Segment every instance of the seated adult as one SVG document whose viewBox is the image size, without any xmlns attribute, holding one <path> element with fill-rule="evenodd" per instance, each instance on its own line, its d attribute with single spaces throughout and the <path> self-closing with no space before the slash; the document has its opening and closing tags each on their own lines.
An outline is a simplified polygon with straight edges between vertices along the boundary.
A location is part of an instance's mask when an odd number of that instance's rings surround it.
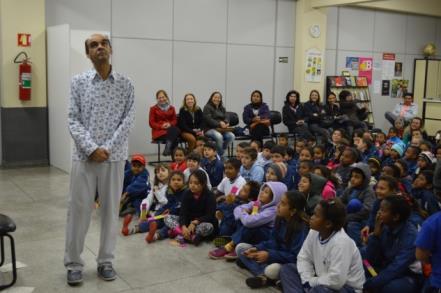
<svg viewBox="0 0 441 293">
<path fill-rule="evenodd" d="M 300 102 L 300 93 L 294 90 L 292 90 L 287 93 L 286 97 L 282 111 L 282 120 L 284 124 L 288 127 L 289 133 L 296 134 L 303 138 L 308 138 L 312 136 L 305 122 L 304 111 L 303 105 Z"/>
<path fill-rule="evenodd" d="M 258 90 L 254 90 L 251 95 L 251 102 L 244 107 L 243 116 L 243 120 L 246 125 L 249 129 L 252 140 L 257 140 L 262 141 L 263 137 L 269 135 L 270 117 L 270 113 L 269 108 L 267 104 L 263 102 L 262 93 Z"/>
<path fill-rule="evenodd" d="M 166 145 L 162 155 L 169 156 L 174 148 L 177 144 L 177 140 L 180 134 L 180 130 L 176 126 L 177 122 L 177 118 L 175 109 L 170 103 L 167 93 L 163 90 L 159 90 L 156 94 L 157 104 L 151 107 L 149 113 L 149 124 L 152 130 L 152 140 L 159 140 L 166 139 Z"/>
<path fill-rule="evenodd" d="M 392 112 L 388 111 L 385 113 L 385 117 L 392 125 L 393 126 L 395 125 L 395 121 L 399 118 L 404 119 L 405 125 L 409 124 L 412 118 L 416 116 L 418 112 L 418 108 L 417 104 L 413 103 L 413 94 L 408 92 L 404 94 L 403 101 L 397 104 Z"/>
<path fill-rule="evenodd" d="M 201 108 L 197 106 L 196 97 L 191 93 L 189 93 L 184 96 L 183 104 L 179 111 L 178 124 L 181 131 L 181 136 L 187 143 L 189 152 L 192 152 L 196 145 L 196 138 L 199 136 L 203 136 L 203 114 Z"/>
<path fill-rule="evenodd" d="M 427 139 L 428 136 L 426 131 L 424 129 L 424 124 L 422 118 L 418 117 L 415 117 L 411 119 L 409 126 L 408 126 L 404 129 L 403 136 L 403 142 L 407 145 L 411 140 L 411 135 L 412 131 L 419 130 L 420 130 L 424 139 Z"/>
<path fill-rule="evenodd" d="M 304 104 L 304 108 L 305 118 L 308 124 L 310 131 L 314 134 L 322 136 L 322 141 L 326 142 L 330 142 L 330 136 L 329 132 L 325 127 L 321 127 L 321 123 L 325 115 L 325 111 L 323 105 L 321 104 L 319 91 L 315 90 L 311 90 L 309 100 Z"/>
<path fill-rule="evenodd" d="M 209 101 L 204 107 L 203 112 L 205 132 L 205 136 L 206 136 L 212 139 L 216 142 L 217 150 L 219 156 L 222 156 L 229 143 L 231 143 L 235 138 L 226 115 L 226 111 L 222 104 L 222 96 L 220 92 L 216 91 L 211 94 Z"/>
<path fill-rule="evenodd" d="M 367 125 L 364 121 L 368 116 L 368 109 L 367 102 L 358 100 L 355 100 L 351 92 L 347 90 L 344 90 L 339 93 L 340 112 L 345 122 L 343 124 L 346 131 L 349 137 L 352 137 L 354 130 L 361 129 L 364 131 L 368 129 Z"/>
</svg>

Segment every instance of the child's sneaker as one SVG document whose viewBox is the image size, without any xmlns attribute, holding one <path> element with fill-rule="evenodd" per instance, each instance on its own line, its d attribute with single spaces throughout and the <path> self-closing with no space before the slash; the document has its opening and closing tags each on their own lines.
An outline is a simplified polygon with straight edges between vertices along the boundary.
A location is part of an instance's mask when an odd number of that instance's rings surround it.
<svg viewBox="0 0 441 293">
<path fill-rule="evenodd" d="M 223 247 L 221 247 L 216 249 L 215 249 L 209 252 L 209 257 L 212 259 L 220 259 L 224 258 L 227 253 L 228 255 L 228 251 Z"/>
<path fill-rule="evenodd" d="M 191 240 L 192 244 L 195 246 L 199 246 L 202 240 L 202 237 L 198 235 L 194 235 Z"/>
<path fill-rule="evenodd" d="M 129 214 L 124 217 L 122 230 L 121 232 L 124 236 L 128 236 L 129 234 L 129 224 L 131 223 L 132 219 L 132 214 Z"/>
<path fill-rule="evenodd" d="M 151 243 L 157 239 L 157 233 L 156 235 L 157 227 L 157 222 L 155 221 L 151 221 L 149 225 L 149 231 L 145 239 L 148 242 L 146 243 Z"/>
<path fill-rule="evenodd" d="M 224 256 L 226 258 L 224 259 L 231 260 L 236 260 L 238 257 L 234 249 L 233 251 L 232 251 L 228 253 Z"/>
</svg>

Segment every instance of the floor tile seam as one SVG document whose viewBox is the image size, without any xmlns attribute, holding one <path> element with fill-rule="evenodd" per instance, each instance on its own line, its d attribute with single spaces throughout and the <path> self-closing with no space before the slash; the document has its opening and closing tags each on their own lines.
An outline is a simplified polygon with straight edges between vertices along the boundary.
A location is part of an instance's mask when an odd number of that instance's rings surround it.
<svg viewBox="0 0 441 293">
<path fill-rule="evenodd" d="M 33 201 L 31 202 L 36 202 L 36 199 L 33 197 L 27 192 L 18 184 L 12 179 L 14 178 L 11 178 L 10 181 L 11 183 L 27 196 Z"/>
</svg>

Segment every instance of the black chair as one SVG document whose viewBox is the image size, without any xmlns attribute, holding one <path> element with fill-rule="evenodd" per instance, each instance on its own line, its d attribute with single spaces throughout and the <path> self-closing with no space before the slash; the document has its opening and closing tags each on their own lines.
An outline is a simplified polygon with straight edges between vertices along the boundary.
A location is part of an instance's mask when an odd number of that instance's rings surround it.
<svg viewBox="0 0 441 293">
<path fill-rule="evenodd" d="M 229 122 L 230 126 L 233 127 L 238 126 L 239 122 L 239 118 L 237 113 L 227 111 L 226 113 L 226 117 Z M 241 136 L 235 136 L 235 140 L 240 141 L 249 140 L 252 138 L 248 135 L 243 135 Z M 231 146 L 228 146 L 228 157 L 232 157 L 234 152 L 234 139 L 231 144 Z"/>
<path fill-rule="evenodd" d="M 9 238 L 10 242 L 11 256 L 12 270 L 13 280 L 8 284 L 0 285 L 0 291 L 4 289 L 8 288 L 14 285 L 17 279 L 16 257 L 15 256 L 15 246 L 13 237 L 9 233 L 16 231 L 16 226 L 13 220 L 6 215 L 0 214 L 0 252 L 1 253 L 0 268 L 4 264 L 5 260 L 5 254 L 4 252 L 5 248 L 4 241 L 4 237 Z"/>
<path fill-rule="evenodd" d="M 156 164 L 163 163 L 169 163 L 173 161 L 171 160 L 161 160 L 161 145 L 165 145 L 167 141 L 166 141 L 165 137 L 164 139 L 159 139 L 153 140 L 152 139 L 151 144 L 156 144 L 157 146 L 157 160 L 155 161 L 149 161 L 148 164 L 152 166 L 155 166 Z M 185 144 L 186 143 L 180 136 L 177 141 L 177 144 L 181 146 Z"/>
<path fill-rule="evenodd" d="M 271 135 L 270 133 L 271 138 L 276 137 L 276 133 L 274 129 L 274 126 L 280 124 L 282 121 L 282 116 L 280 112 L 279 111 L 271 110 L 270 113 L 270 125 Z"/>
</svg>

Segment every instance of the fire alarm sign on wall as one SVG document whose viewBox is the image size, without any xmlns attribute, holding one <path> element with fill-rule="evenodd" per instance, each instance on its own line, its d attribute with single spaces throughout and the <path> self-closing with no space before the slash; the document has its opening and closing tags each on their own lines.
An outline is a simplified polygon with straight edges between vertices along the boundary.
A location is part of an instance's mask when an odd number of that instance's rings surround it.
<svg viewBox="0 0 441 293">
<path fill-rule="evenodd" d="M 23 47 L 30 47 L 31 45 L 31 34 L 22 33 L 18 33 L 17 36 L 17 38 L 18 46 Z"/>
</svg>

